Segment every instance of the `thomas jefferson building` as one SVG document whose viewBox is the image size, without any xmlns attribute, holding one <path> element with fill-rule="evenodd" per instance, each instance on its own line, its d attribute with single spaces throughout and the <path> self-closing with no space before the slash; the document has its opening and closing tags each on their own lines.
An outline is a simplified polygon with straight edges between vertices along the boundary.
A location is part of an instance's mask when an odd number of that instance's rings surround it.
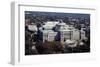
<svg viewBox="0 0 100 67">
<path fill-rule="evenodd" d="M 78 29 L 76 29 L 72 26 L 65 24 L 67 23 L 56 21 L 47 21 L 43 26 L 39 28 L 39 32 L 40 30 L 39 34 L 39 38 L 44 42 L 45 40 L 50 41 L 54 41 L 55 40 L 63 42 L 67 40 L 67 39 L 74 40 L 79 40 L 81 38 L 85 38 L 85 33 L 83 30 L 81 35 L 80 32 Z M 83 37 L 80 37 L 81 36 Z"/>
</svg>

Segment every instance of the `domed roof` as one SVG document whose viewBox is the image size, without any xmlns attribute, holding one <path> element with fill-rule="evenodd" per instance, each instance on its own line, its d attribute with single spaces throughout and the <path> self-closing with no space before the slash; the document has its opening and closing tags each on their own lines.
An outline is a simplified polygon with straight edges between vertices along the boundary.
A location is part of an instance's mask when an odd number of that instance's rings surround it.
<svg viewBox="0 0 100 67">
<path fill-rule="evenodd" d="M 57 24 L 57 25 L 61 26 L 65 26 L 66 24 L 62 22 Z"/>
<path fill-rule="evenodd" d="M 54 21 L 48 21 L 44 24 L 46 25 L 43 25 L 43 28 L 46 29 L 52 29 L 54 27 L 56 27 L 54 26 L 60 22 Z"/>
</svg>

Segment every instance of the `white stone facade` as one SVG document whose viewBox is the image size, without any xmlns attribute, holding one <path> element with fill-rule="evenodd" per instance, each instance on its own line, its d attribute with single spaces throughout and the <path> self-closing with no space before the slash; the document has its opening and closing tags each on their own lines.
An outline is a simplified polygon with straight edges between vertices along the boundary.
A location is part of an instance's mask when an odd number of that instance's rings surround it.
<svg viewBox="0 0 100 67">
<path fill-rule="evenodd" d="M 43 28 L 45 29 L 41 30 L 41 31 L 43 35 L 43 43 L 45 40 L 50 41 L 54 41 L 55 39 L 55 37 L 58 33 L 59 31 L 60 35 L 60 41 L 64 41 L 68 39 L 73 40 L 79 40 L 80 38 L 80 34 L 81 36 L 81 38 L 84 39 L 85 37 L 85 33 L 82 29 L 81 31 L 81 35 L 80 32 L 77 28 L 76 30 L 73 26 L 70 26 L 63 22 L 54 22 L 56 21 L 52 22 L 54 21 L 48 21 L 50 22 L 46 22 L 44 26 L 43 24 Z M 57 31 L 52 30 L 55 26 L 55 30 Z"/>
<path fill-rule="evenodd" d="M 58 33 L 51 30 L 46 30 L 42 31 L 43 33 L 43 43 L 46 39 L 48 41 L 54 41 L 55 37 L 57 34 Z"/>
</svg>

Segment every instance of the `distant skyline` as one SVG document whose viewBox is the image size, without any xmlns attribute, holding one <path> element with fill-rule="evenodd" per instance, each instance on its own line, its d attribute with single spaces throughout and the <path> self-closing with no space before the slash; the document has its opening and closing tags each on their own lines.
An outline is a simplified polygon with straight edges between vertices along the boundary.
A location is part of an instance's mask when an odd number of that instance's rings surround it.
<svg viewBox="0 0 100 67">
<path fill-rule="evenodd" d="M 51 17 L 56 16 L 63 17 L 67 17 L 80 18 L 81 17 L 90 19 L 88 18 L 90 18 L 90 14 L 86 14 L 78 13 L 65 13 L 53 12 L 45 12 L 33 11 L 25 11 L 25 19 L 28 15 L 28 17 L 37 16 L 47 16 Z"/>
</svg>

